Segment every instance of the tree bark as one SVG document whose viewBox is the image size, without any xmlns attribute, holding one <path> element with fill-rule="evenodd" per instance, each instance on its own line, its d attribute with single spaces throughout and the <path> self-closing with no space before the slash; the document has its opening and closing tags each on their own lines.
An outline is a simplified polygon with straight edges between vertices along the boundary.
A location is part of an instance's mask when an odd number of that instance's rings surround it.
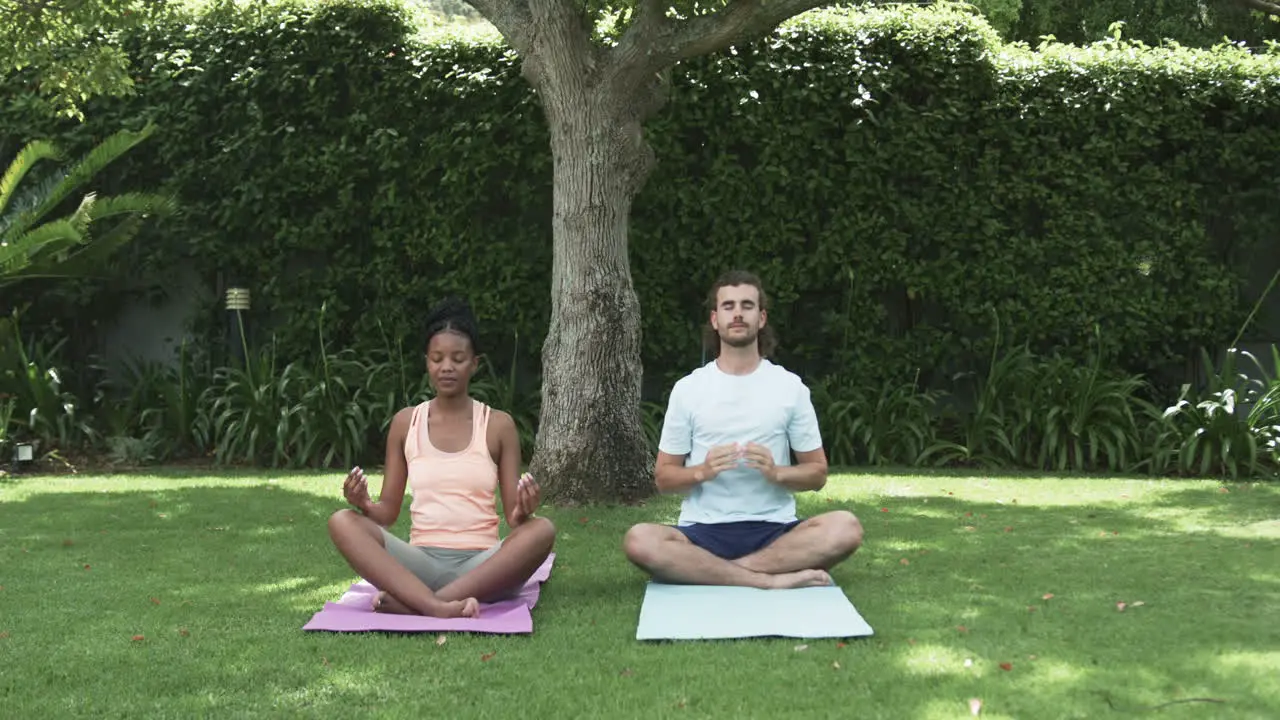
<svg viewBox="0 0 1280 720">
<path fill-rule="evenodd" d="M 522 72 L 538 93 L 550 132 L 554 171 L 552 311 L 543 351 L 542 406 L 532 470 L 549 500 L 561 502 L 632 501 L 653 494 L 653 457 L 641 430 L 640 397 L 642 374 L 640 308 L 631 277 L 628 250 L 628 225 L 632 202 L 654 167 L 654 154 L 643 137 L 642 125 L 667 102 L 669 69 L 679 61 L 761 35 L 787 18 L 821 4 L 826 0 L 736 0 L 715 13 L 680 21 L 670 18 L 659 0 L 637 0 L 635 19 L 614 46 L 592 42 L 592 15 L 571 0 L 468 0 L 492 22 L 523 59 Z"/>
<path fill-rule="evenodd" d="M 639 81 L 589 45 L 556 44 L 526 60 L 526 74 L 538 91 L 549 127 L 554 171 L 553 230 L 554 253 L 550 324 L 543 348 L 542 409 L 532 470 L 548 499 L 563 502 L 633 501 L 653 494 L 653 457 L 642 432 L 640 398 L 642 377 L 640 310 L 631 275 L 628 250 L 628 223 L 633 200 L 652 170 L 655 155 L 643 137 L 642 123 L 666 101 L 666 78 L 655 74 Z"/>
</svg>

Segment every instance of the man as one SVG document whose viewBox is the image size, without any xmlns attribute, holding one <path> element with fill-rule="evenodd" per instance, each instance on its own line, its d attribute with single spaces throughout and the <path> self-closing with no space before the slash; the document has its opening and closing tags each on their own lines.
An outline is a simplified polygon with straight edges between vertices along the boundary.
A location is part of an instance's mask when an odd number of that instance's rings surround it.
<svg viewBox="0 0 1280 720">
<path fill-rule="evenodd" d="M 827 480 L 827 463 L 809 390 L 797 376 L 766 359 L 774 343 L 767 316 L 767 299 L 760 280 L 750 272 L 732 271 L 719 278 L 710 292 L 710 329 L 719 346 L 717 358 L 678 381 L 672 391 L 661 434 L 654 478 L 660 492 L 685 494 L 677 525 L 635 524 L 623 540 L 626 557 L 660 581 L 671 583 L 787 588 L 833 584 L 827 570 L 853 553 L 861 545 L 863 528 L 850 511 L 827 512 L 801 521 L 797 518 L 794 492 L 821 489 Z M 792 465 L 792 451 L 799 463 Z"/>
</svg>

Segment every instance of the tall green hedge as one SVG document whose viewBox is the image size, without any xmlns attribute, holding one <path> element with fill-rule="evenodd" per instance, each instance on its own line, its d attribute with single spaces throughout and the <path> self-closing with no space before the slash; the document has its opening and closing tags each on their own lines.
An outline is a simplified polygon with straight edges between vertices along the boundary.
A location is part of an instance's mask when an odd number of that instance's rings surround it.
<svg viewBox="0 0 1280 720">
<path fill-rule="evenodd" d="M 1249 267 L 1277 255 L 1280 108 L 1275 60 L 1228 48 L 1211 51 L 1148 49 L 1115 42 L 1084 49 L 1057 46 L 1038 52 L 1003 45 L 983 22 L 958 9 L 900 7 L 857 14 L 815 13 L 758 42 L 686 63 L 674 72 L 671 103 L 647 128 L 661 163 L 634 207 L 632 265 L 643 311 L 647 395 L 654 397 L 700 360 L 703 289 L 723 269 L 741 265 L 759 271 L 771 285 L 784 362 L 811 377 L 922 376 L 935 383 L 985 363 L 994 338 L 1085 357 L 1098 336 L 1107 362 L 1167 383 L 1182 381 L 1186 357 L 1231 338 L 1253 299 L 1246 285 Z M 215 291 L 235 281 L 253 289 L 258 340 L 275 337 L 284 356 L 313 356 L 320 303 L 328 300 L 326 335 L 334 345 L 376 350 L 404 342 L 415 358 L 419 320 L 429 304 L 448 292 L 468 295 L 481 315 L 486 349 L 502 367 L 512 361 L 534 373 L 549 311 L 551 166 L 544 120 L 513 54 L 494 41 L 416 41 L 395 11 L 333 4 L 313 11 L 281 7 L 250 15 L 212 14 L 188 25 L 144 27 L 126 39 L 137 66 L 138 96 L 91 103 L 84 125 L 55 125 L 34 113 L 21 77 L 8 78 L 0 92 L 15 99 L 0 110 L 0 150 L 32 137 L 53 135 L 74 149 L 123 126 L 154 120 L 162 130 L 112 177 L 118 187 L 175 189 L 185 206 L 181 216 L 153 228 L 121 260 L 127 272 L 109 281 L 22 289 L 42 302 L 32 310 L 86 343 L 126 293 L 163 286 L 176 262 L 190 262 Z M 193 320 L 212 348 L 220 347 L 225 321 L 214 297 Z"/>
</svg>

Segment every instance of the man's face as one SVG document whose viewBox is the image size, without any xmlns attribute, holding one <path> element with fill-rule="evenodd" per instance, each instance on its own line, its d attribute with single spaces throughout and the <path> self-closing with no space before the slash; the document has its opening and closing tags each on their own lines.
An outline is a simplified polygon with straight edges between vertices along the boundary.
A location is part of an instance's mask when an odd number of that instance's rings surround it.
<svg viewBox="0 0 1280 720">
<path fill-rule="evenodd" d="M 751 285 L 734 285 L 720 288 L 717 292 L 716 305 L 711 314 L 710 321 L 723 343 L 735 347 L 748 347 L 756 342 L 760 329 L 767 323 L 767 315 L 759 306 L 759 290 Z"/>
</svg>

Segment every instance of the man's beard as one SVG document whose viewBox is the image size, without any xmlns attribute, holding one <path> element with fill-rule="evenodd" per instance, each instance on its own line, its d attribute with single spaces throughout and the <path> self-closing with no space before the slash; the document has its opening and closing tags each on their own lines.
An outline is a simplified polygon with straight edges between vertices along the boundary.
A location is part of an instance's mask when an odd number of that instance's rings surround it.
<svg viewBox="0 0 1280 720">
<path fill-rule="evenodd" d="M 758 332 L 749 332 L 748 335 L 739 337 L 733 336 L 721 335 L 721 341 L 727 345 L 736 348 L 742 348 L 754 345 L 758 339 Z"/>
</svg>

